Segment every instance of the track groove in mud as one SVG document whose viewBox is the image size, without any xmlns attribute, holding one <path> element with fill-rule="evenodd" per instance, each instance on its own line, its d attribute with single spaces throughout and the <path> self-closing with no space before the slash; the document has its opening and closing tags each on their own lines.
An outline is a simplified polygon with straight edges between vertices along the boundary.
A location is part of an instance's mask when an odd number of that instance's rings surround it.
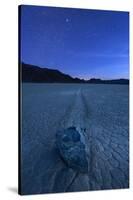
<svg viewBox="0 0 133 200">
<path fill-rule="evenodd" d="M 22 182 L 23 180 L 22 188 L 23 194 L 44 193 L 78 191 L 123 188 L 128 188 L 129 184 L 129 171 L 128 126 L 128 94 L 126 86 L 107 86 L 87 85 L 81 86 L 57 85 L 31 85 L 26 86 L 24 98 L 23 123 L 22 154 L 23 161 Z M 72 169 L 68 167 L 60 157 L 55 145 L 55 135 L 58 130 L 68 128 L 74 126 L 83 134 L 89 151 L 88 155 L 89 169 L 88 174 L 77 173 Z"/>
<path fill-rule="evenodd" d="M 128 167 L 128 163 L 126 163 L 127 167 L 126 166 L 123 170 L 120 163 L 126 162 L 125 158 L 128 157 L 128 153 L 129 152 L 124 149 L 120 149 L 118 145 L 122 143 L 120 142 L 119 141 L 118 136 L 115 135 L 114 136 L 112 132 L 107 135 L 101 134 L 103 135 L 97 135 L 93 134 L 93 130 L 91 126 L 91 113 L 89 109 L 87 100 L 81 89 L 79 89 L 75 95 L 75 99 L 71 105 L 71 106 L 68 111 L 63 120 L 63 126 L 62 126 L 64 129 L 72 126 L 76 127 L 79 132 L 84 135 L 87 144 L 89 149 L 89 171 L 87 175 L 86 176 L 88 180 L 88 184 L 86 181 L 86 185 L 89 191 L 90 190 L 94 190 L 105 189 L 116 188 L 116 184 L 118 189 L 119 188 L 124 188 L 128 187 Z M 75 180 L 78 179 L 79 174 L 78 174 L 74 176 L 74 181 L 70 181 L 70 185 L 66 186 L 68 187 L 65 191 L 69 188 L 71 192 L 71 187 L 72 183 L 74 185 Z M 85 190 L 81 186 L 80 190 Z M 86 180 L 85 176 L 84 179 Z"/>
<path fill-rule="evenodd" d="M 64 118 L 62 118 L 60 125 L 63 129 L 66 129 L 70 127 L 76 127 L 77 130 L 82 134 L 86 141 L 86 142 L 90 142 L 89 141 L 86 134 L 85 135 L 86 127 L 86 121 L 88 117 L 87 115 L 88 113 L 88 109 L 86 105 L 85 100 L 82 93 L 81 89 L 80 89 L 76 92 L 74 101 L 71 104 L 65 114 Z M 74 178 L 73 179 L 69 181 L 69 183 L 64 190 L 67 191 L 70 189 L 72 184 L 74 184 L 75 180 L 78 179 L 79 173 L 75 173 L 73 170 L 73 174 L 75 174 Z M 87 188 L 88 190 L 90 187 L 89 182 L 90 181 L 86 182 Z M 66 167 L 66 170 L 64 170 L 64 175 L 68 169 Z M 84 175 L 87 177 L 88 177 L 88 174 Z M 90 148 L 90 144 L 88 143 L 89 148 Z M 81 190 L 84 190 L 84 188 L 81 188 Z M 70 179 L 71 179 L 71 173 L 70 175 Z M 56 179 L 55 182 L 57 182 Z M 69 177 L 69 174 L 67 174 L 68 175 Z M 88 151 L 90 151 L 89 149 Z"/>
</svg>

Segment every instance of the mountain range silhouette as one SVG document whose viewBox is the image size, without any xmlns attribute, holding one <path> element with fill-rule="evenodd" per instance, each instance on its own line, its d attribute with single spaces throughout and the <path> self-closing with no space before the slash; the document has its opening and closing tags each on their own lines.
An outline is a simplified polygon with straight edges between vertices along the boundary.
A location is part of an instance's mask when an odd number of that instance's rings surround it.
<svg viewBox="0 0 133 200">
<path fill-rule="evenodd" d="M 88 80 L 86 80 L 78 78 L 73 78 L 73 77 L 69 75 L 59 71 L 60 70 L 46 68 L 42 68 L 34 65 L 28 64 L 22 62 L 20 65 L 20 70 L 22 74 L 22 82 L 26 82 L 41 83 L 78 83 L 103 84 L 129 84 L 129 81 L 130 80 L 121 78 L 122 79 L 105 80 L 94 78 L 92 78 Z"/>
</svg>

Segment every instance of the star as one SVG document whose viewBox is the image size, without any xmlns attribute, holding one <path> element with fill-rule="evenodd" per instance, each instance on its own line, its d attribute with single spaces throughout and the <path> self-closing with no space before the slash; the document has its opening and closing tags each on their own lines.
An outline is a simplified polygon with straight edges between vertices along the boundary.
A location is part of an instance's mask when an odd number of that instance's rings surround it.
<svg viewBox="0 0 133 200">
<path fill-rule="evenodd" d="M 65 19 L 65 20 L 67 24 L 70 20 L 68 18 Z"/>
</svg>

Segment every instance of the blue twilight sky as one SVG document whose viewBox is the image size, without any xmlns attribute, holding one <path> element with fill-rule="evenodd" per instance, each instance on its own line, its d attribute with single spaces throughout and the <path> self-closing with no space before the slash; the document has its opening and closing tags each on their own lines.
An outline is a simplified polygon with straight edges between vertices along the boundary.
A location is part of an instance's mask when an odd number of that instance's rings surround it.
<svg viewBox="0 0 133 200">
<path fill-rule="evenodd" d="M 106 79 L 125 78 L 129 78 L 129 13 L 125 12 L 79 9 L 60 8 L 37 6 L 21 6 L 21 61 L 42 67 L 57 69 L 74 77 L 78 77 L 86 79 L 93 78 L 91 77 Z"/>
</svg>

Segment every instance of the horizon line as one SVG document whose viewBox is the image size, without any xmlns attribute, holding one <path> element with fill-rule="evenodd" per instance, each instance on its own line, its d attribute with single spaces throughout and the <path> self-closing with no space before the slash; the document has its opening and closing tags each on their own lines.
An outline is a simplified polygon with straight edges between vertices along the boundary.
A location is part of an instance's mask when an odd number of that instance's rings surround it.
<svg viewBox="0 0 133 200">
<path fill-rule="evenodd" d="M 74 78 L 74 76 L 59 70 L 60 69 L 45 67 L 34 64 L 30 64 L 23 61 L 20 61 L 19 65 L 20 63 L 20 65 L 24 64 L 29 65 L 43 69 L 55 70 L 59 71 L 59 72 L 69 76 L 73 78 L 74 79 L 79 79 L 84 81 L 88 81 L 92 79 L 94 79 L 104 81 L 119 80 L 128 80 L 128 82 L 130 78 L 121 78 L 123 77 L 119 78 L 109 78 L 111 79 L 107 78 L 106 79 L 99 77 L 93 77 L 95 76 L 88 78 L 88 79 L 75 76 Z"/>
</svg>

